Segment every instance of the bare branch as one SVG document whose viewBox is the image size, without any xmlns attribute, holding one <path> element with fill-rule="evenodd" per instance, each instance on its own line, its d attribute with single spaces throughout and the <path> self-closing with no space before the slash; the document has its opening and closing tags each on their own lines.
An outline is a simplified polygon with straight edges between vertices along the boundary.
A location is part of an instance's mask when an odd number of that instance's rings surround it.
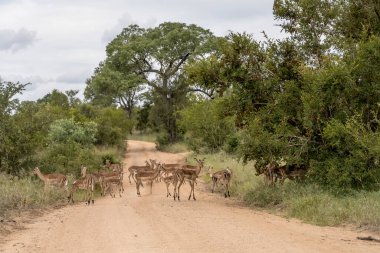
<svg viewBox="0 0 380 253">
<path fill-rule="evenodd" d="M 191 92 L 200 92 L 206 95 L 210 98 L 212 99 L 215 97 L 213 97 L 215 90 L 216 89 L 211 89 L 210 92 L 208 92 L 199 88 L 189 88 L 188 91 Z"/>
<path fill-rule="evenodd" d="M 175 74 L 183 63 L 187 60 L 190 55 L 190 53 L 186 53 L 188 54 L 185 54 L 182 58 L 175 66 L 171 71 L 169 71 L 170 69 L 169 67 L 168 70 L 169 72 L 164 74 L 168 75 L 166 76 L 171 76 Z"/>
</svg>

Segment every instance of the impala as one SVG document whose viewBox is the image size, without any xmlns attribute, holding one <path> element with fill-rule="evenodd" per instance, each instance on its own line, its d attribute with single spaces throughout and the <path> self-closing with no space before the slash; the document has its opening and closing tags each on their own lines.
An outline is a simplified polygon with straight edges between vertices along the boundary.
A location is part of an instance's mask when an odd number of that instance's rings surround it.
<svg viewBox="0 0 380 253">
<path fill-rule="evenodd" d="M 150 170 L 139 170 L 135 172 L 136 185 L 137 195 L 140 196 L 141 196 L 139 189 L 140 189 L 140 186 L 143 186 L 142 182 L 145 181 L 147 181 L 150 185 L 150 194 L 152 194 L 152 189 L 153 181 L 159 176 L 161 169 L 159 165 L 158 168 L 155 169 L 150 166 L 146 166 L 150 168 Z M 148 161 L 147 164 L 149 164 Z"/>
<path fill-rule="evenodd" d="M 115 186 L 117 187 L 119 192 L 119 196 L 122 197 L 122 191 L 123 191 L 121 183 L 119 178 L 105 178 L 103 182 L 103 186 L 104 190 L 103 194 L 105 195 L 108 191 L 110 195 L 110 196 L 114 198 L 115 198 L 115 195 L 113 191 L 113 187 Z"/>
<path fill-rule="evenodd" d="M 128 168 L 129 174 L 128 178 L 131 185 L 131 181 L 130 178 L 132 177 L 136 184 L 135 174 L 139 171 L 147 171 L 152 170 L 152 166 L 155 167 L 152 165 L 148 163 L 150 162 L 146 161 L 145 160 L 146 165 L 144 166 L 137 166 L 135 165 L 131 166 Z"/>
<path fill-rule="evenodd" d="M 265 166 L 262 172 L 264 175 L 267 183 L 268 181 L 270 185 L 274 185 L 277 181 L 278 179 L 281 184 L 282 184 L 286 178 L 285 167 L 287 166 L 278 166 L 276 162 L 271 162 Z"/>
<path fill-rule="evenodd" d="M 173 195 L 175 201 L 176 199 L 180 200 L 179 195 L 179 189 L 181 185 L 182 185 L 184 181 L 184 177 L 183 172 L 181 168 L 171 169 L 167 169 L 165 168 L 165 164 L 161 164 L 163 165 L 160 165 L 163 172 L 161 176 L 162 179 L 166 185 L 167 191 L 167 197 L 171 195 L 169 191 L 169 187 L 172 183 L 174 187 Z"/>
<path fill-rule="evenodd" d="M 68 181 L 66 176 L 62 174 L 58 173 L 47 174 L 43 174 L 37 166 L 33 171 L 33 174 L 37 175 L 44 183 L 44 188 L 46 191 L 47 187 L 48 187 L 52 185 L 55 186 L 62 188 L 66 188 L 65 189 L 67 192 L 67 187 Z"/>
<path fill-rule="evenodd" d="M 189 182 L 191 189 L 190 194 L 188 198 L 189 201 L 192 195 L 193 197 L 193 199 L 196 200 L 194 192 L 194 186 L 197 178 L 204 165 L 204 162 L 205 158 L 201 159 L 193 158 L 197 161 L 197 165 L 196 166 L 190 165 L 183 165 L 181 169 L 183 173 L 184 179 Z M 180 186 L 181 186 L 180 184 L 178 191 L 179 193 Z"/>
<path fill-rule="evenodd" d="M 297 179 L 301 181 L 303 181 L 305 178 L 308 170 L 306 166 L 302 164 L 300 165 L 294 164 L 290 164 L 292 165 L 287 165 L 286 168 L 285 172 L 288 179 L 289 178 L 291 180 Z"/>
<path fill-rule="evenodd" d="M 108 160 L 107 158 L 106 163 L 103 167 L 103 169 L 108 168 L 110 170 L 116 172 L 114 171 L 118 171 L 122 170 L 122 165 L 118 163 L 111 163 L 110 160 Z"/>
<path fill-rule="evenodd" d="M 123 181 L 123 173 L 122 171 L 118 171 L 116 172 L 101 172 L 90 174 L 94 179 L 96 183 L 99 183 L 101 188 L 101 195 L 104 196 L 106 191 L 110 184 L 115 184 L 118 186 L 119 190 L 119 195 L 121 196 L 120 192 L 124 192 Z M 81 173 L 83 178 L 87 176 L 87 168 L 83 166 L 82 165 Z"/>
<path fill-rule="evenodd" d="M 87 202 L 88 206 L 91 202 L 94 204 L 94 200 L 93 195 L 95 187 L 95 179 L 93 175 L 87 174 L 86 173 L 86 167 L 82 166 L 81 170 L 82 178 L 75 181 L 72 185 L 68 198 L 68 202 L 70 202 L 74 203 L 73 195 L 76 190 L 80 189 L 85 190 L 87 195 Z"/>
<path fill-rule="evenodd" d="M 209 174 L 213 182 L 212 193 L 214 192 L 215 187 L 218 183 L 219 182 L 223 185 L 225 186 L 225 194 L 224 192 L 225 197 L 230 197 L 229 188 L 229 184 L 232 177 L 232 172 L 227 166 L 227 169 L 221 170 L 214 173 L 212 173 L 212 167 L 209 167 Z"/>
</svg>

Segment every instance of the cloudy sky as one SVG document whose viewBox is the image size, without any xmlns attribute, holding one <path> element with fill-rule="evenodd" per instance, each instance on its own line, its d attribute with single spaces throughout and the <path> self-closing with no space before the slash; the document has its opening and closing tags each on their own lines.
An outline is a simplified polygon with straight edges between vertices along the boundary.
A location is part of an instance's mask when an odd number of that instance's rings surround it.
<svg viewBox="0 0 380 253">
<path fill-rule="evenodd" d="M 272 11 L 273 0 L 122 0 L 0 0 L 0 76 L 3 80 L 23 83 L 32 82 L 22 96 L 22 100 L 37 100 L 55 88 L 61 90 L 78 89 L 82 95 L 85 85 L 85 81 L 91 74 L 100 61 L 105 58 L 105 47 L 123 28 L 135 22 L 143 27 L 153 27 L 165 21 L 193 23 L 210 30 L 219 36 L 226 35 L 229 31 L 246 32 L 251 33 L 258 39 L 262 39 L 261 31 L 265 30 L 270 37 L 277 38 L 281 37 L 280 30 L 273 18 Z"/>
</svg>

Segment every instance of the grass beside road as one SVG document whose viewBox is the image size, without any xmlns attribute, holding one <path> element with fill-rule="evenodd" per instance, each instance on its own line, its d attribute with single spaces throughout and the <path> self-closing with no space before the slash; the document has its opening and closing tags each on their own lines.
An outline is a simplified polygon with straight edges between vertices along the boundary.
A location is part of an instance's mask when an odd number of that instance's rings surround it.
<svg viewBox="0 0 380 253">
<path fill-rule="evenodd" d="M 292 182 L 286 180 L 284 185 L 266 186 L 263 182 L 262 176 L 255 176 L 254 162 L 243 165 L 235 158 L 222 152 L 214 154 L 200 155 L 197 157 L 206 157 L 205 166 L 213 166 L 215 171 L 229 167 L 233 172 L 233 177 L 231 185 L 231 191 L 232 195 L 244 201 L 250 206 L 256 208 L 263 209 L 276 214 L 291 218 L 297 218 L 305 222 L 317 225 L 326 226 L 348 225 L 380 231 L 380 191 L 373 192 L 361 191 L 355 191 L 344 194 L 338 194 L 314 184 L 303 184 Z M 210 182 L 207 175 L 203 175 L 206 182 Z M 219 191 L 221 195 L 222 189 Z"/>
<path fill-rule="evenodd" d="M 7 217 L 11 216 L 13 211 L 21 211 L 31 209 L 39 209 L 56 204 L 63 203 L 66 199 L 66 194 L 59 190 L 54 188 L 44 191 L 43 185 L 36 180 L 34 180 L 30 177 L 25 177 L 21 178 L 8 175 L 4 174 L 0 174 L 0 217 Z"/>
</svg>

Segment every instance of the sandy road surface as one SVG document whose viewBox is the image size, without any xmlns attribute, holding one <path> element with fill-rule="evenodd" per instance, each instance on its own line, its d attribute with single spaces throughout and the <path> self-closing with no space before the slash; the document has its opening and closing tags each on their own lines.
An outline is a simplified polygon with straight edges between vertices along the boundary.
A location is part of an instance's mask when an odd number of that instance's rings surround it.
<svg viewBox="0 0 380 253">
<path fill-rule="evenodd" d="M 187 201 L 190 186 L 186 185 L 181 189 L 182 202 L 177 202 L 166 198 L 166 190 L 163 183 L 153 185 L 153 194 L 149 195 L 149 187 L 143 188 L 141 198 L 137 197 L 134 184 L 130 185 L 125 177 L 126 194 L 121 198 L 112 199 L 107 197 L 98 200 L 91 207 L 80 204 L 63 208 L 38 218 L 24 230 L 11 234 L 5 243 L 0 246 L 0 252 L 125 252 L 129 253 L 136 252 L 142 253 L 149 252 L 262 252 L 380 252 L 380 244 L 356 240 L 355 237 L 361 234 L 340 228 L 317 227 L 301 223 L 297 221 L 289 221 L 283 218 L 245 208 L 232 200 L 227 200 L 220 196 L 199 190 L 203 186 L 199 182 L 196 191 L 197 201 Z M 155 151 L 152 143 L 136 141 L 129 141 L 129 151 L 125 161 L 129 165 L 143 165 L 146 158 L 155 158 L 161 161 L 170 162 L 175 162 L 183 158 L 179 155 L 168 154 Z"/>
</svg>

